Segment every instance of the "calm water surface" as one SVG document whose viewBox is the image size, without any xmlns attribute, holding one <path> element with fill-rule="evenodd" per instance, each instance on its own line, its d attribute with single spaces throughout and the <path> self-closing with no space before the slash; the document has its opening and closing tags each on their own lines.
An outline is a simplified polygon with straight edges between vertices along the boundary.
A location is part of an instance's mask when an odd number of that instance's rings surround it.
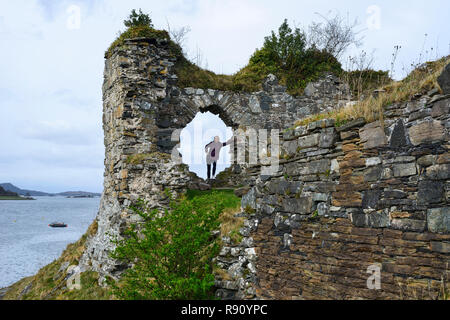
<svg viewBox="0 0 450 320">
<path fill-rule="evenodd" d="M 25 277 L 33 275 L 41 268 L 60 256 L 68 244 L 75 242 L 84 234 L 89 226 L 95 220 L 101 198 L 92 198 L 70 199 L 63 197 L 36 197 L 36 201 L 0 201 L 0 288 L 7 286 Z M 68 228 L 58 229 L 48 228 L 48 224 L 56 221 L 68 224 Z"/>
</svg>

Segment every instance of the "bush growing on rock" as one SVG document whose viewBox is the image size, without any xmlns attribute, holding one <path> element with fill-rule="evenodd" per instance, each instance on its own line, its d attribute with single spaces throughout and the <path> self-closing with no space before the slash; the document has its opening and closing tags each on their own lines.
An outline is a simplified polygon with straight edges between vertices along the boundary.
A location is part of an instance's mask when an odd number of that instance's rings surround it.
<svg viewBox="0 0 450 320">
<path fill-rule="evenodd" d="M 124 25 L 129 28 L 131 27 L 142 26 L 153 28 L 152 21 L 149 14 L 145 14 L 143 13 L 141 9 L 140 8 L 138 13 L 135 9 L 133 9 L 128 19 L 124 21 Z"/>
<path fill-rule="evenodd" d="M 153 27 L 152 21 L 149 15 L 143 13 L 140 8 L 138 13 L 133 9 L 128 19 L 124 21 L 124 25 L 128 28 L 124 31 L 119 33 L 119 35 L 116 40 L 112 43 L 108 49 L 105 54 L 105 58 L 109 58 L 112 54 L 114 49 L 123 45 L 126 39 L 143 38 L 147 38 L 164 39 L 169 41 L 174 51 L 177 55 L 181 54 L 181 48 L 170 40 L 170 36 L 168 32 L 164 30 L 158 30 Z"/>
<path fill-rule="evenodd" d="M 177 41 L 172 41 L 169 32 L 155 29 L 149 15 L 143 13 L 139 8 L 139 12 L 133 9 L 128 19 L 123 22 L 127 28 L 111 45 L 105 55 L 107 58 L 111 56 L 115 48 L 123 45 L 126 39 L 143 38 L 165 39 L 169 43 L 170 49 L 177 60 L 174 69 L 178 78 L 177 85 L 183 88 L 189 87 L 241 92 L 253 92 L 262 90 L 262 82 L 270 74 L 276 75 L 282 85 L 286 86 L 288 93 L 295 96 L 302 95 L 304 89 L 308 83 L 316 81 L 327 72 L 342 76 L 348 80 L 354 91 L 369 90 L 386 78 L 384 73 L 366 69 L 358 72 L 345 72 L 337 58 L 334 51 L 316 39 L 328 39 L 329 35 L 321 34 L 326 32 L 327 28 L 319 28 L 320 24 L 315 24 L 315 31 L 307 33 L 299 28 L 292 29 L 286 19 L 276 32 L 272 31 L 271 35 L 266 37 L 262 48 L 256 50 L 246 66 L 233 75 L 216 74 L 211 71 L 201 68 L 184 56 L 182 49 Z M 329 27 L 337 30 L 332 43 L 339 48 L 340 55 L 352 43 L 356 41 L 355 36 L 354 25 L 341 25 L 343 20 L 336 16 Z"/>
<path fill-rule="evenodd" d="M 212 231 L 219 229 L 219 216 L 224 209 L 236 203 L 220 192 L 208 192 L 207 194 L 190 197 L 180 201 L 172 201 L 169 209 L 163 215 L 159 211 L 151 209 L 141 200 L 132 210 L 142 218 L 143 222 L 132 225 L 126 233 L 124 240 L 114 241 L 117 245 L 116 250 L 112 253 L 112 257 L 133 266 L 125 272 L 119 283 L 110 283 L 116 296 L 120 299 L 140 300 L 147 299 L 153 300 L 166 299 L 176 300 L 185 299 L 209 299 L 213 297 L 212 289 L 214 281 L 212 258 L 218 254 L 219 244 L 212 238 Z"/>
<path fill-rule="evenodd" d="M 342 71 L 341 65 L 333 55 L 324 50 L 320 50 L 315 47 L 308 47 L 305 33 L 298 28 L 292 29 L 286 19 L 278 30 L 278 33 L 273 32 L 270 36 L 266 37 L 263 47 L 255 52 L 250 59 L 249 64 L 238 72 L 235 76 L 234 83 L 235 89 L 247 91 L 256 91 L 266 76 L 271 73 L 277 76 L 282 84 L 286 85 L 290 94 L 301 94 L 308 83 L 316 80 L 322 75 L 327 72 L 338 74 Z"/>
</svg>

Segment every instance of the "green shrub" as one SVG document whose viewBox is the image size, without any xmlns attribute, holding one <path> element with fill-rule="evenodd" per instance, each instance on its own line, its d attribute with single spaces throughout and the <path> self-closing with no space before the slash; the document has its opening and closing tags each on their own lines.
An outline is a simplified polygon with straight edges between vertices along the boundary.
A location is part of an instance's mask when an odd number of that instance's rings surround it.
<svg viewBox="0 0 450 320">
<path fill-rule="evenodd" d="M 325 73 L 341 74 L 342 70 L 341 65 L 335 57 L 327 51 L 307 46 L 305 33 L 297 27 L 292 31 L 286 19 L 280 27 L 277 33 L 273 32 L 270 36 L 266 37 L 263 47 L 255 52 L 250 59 L 248 65 L 233 75 L 221 75 L 201 68 L 188 60 L 183 54 L 181 47 L 171 40 L 167 31 L 154 29 L 149 16 L 133 10 L 128 20 L 124 21 L 127 28 L 111 45 L 105 54 L 108 59 L 111 55 L 114 49 L 123 45 L 125 39 L 129 39 L 142 37 L 147 38 L 166 39 L 169 43 L 170 48 L 177 61 L 174 67 L 174 71 L 178 78 L 177 85 L 182 88 L 189 87 L 241 92 L 252 92 L 262 90 L 262 83 L 269 73 L 275 74 L 283 85 L 287 87 L 289 93 L 293 95 L 301 95 L 307 84 L 318 79 Z"/>
<path fill-rule="evenodd" d="M 124 25 L 127 27 L 132 27 L 141 26 L 153 28 L 152 21 L 149 14 L 145 14 L 143 13 L 141 9 L 139 9 L 139 13 L 134 9 L 133 9 L 128 19 L 124 21 Z"/>
<path fill-rule="evenodd" d="M 143 13 L 139 8 L 139 13 L 133 9 L 128 19 L 124 21 L 124 25 L 128 28 L 123 32 L 121 32 L 117 38 L 110 46 L 106 52 L 104 57 L 108 58 L 111 57 L 114 49 L 123 45 L 126 39 L 145 38 L 164 39 L 168 41 L 171 48 L 175 56 L 182 56 L 182 49 L 170 39 L 170 36 L 168 32 L 164 30 L 158 30 L 153 27 L 152 21 L 149 15 Z"/>
<path fill-rule="evenodd" d="M 255 52 L 250 59 L 249 64 L 238 72 L 234 77 L 234 90 L 252 91 L 261 90 L 261 84 L 266 76 L 271 73 L 276 75 L 280 79 L 280 83 L 286 85 L 289 93 L 296 95 L 302 94 L 304 89 L 309 82 L 318 80 L 324 73 L 329 72 L 339 74 L 342 70 L 341 65 L 333 55 L 323 50 L 319 50 L 314 47 L 307 48 L 306 37 L 304 32 L 298 28 L 292 30 L 289 25 L 286 19 L 278 30 L 278 34 L 272 31 L 271 36 L 266 37 L 263 47 Z"/>
<path fill-rule="evenodd" d="M 231 205 L 230 197 L 224 197 L 222 192 L 210 192 L 202 195 L 194 195 L 178 201 L 171 201 L 170 209 L 163 214 L 156 210 L 152 210 L 141 200 L 132 210 L 142 218 L 143 222 L 132 226 L 126 233 L 123 240 L 113 241 L 117 246 L 111 257 L 134 266 L 125 272 L 119 283 L 110 282 L 114 294 L 120 299 L 149 299 L 153 300 L 164 299 L 176 300 L 185 299 L 209 299 L 213 297 L 212 290 L 214 280 L 212 258 L 218 254 L 219 244 L 212 238 L 211 231 L 220 229 L 219 215 L 226 207 Z"/>
</svg>

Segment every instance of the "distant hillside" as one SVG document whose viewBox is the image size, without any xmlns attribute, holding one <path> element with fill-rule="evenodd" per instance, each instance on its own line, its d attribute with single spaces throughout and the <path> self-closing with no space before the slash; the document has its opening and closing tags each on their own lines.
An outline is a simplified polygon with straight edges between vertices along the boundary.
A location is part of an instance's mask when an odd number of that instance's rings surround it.
<svg viewBox="0 0 450 320">
<path fill-rule="evenodd" d="M 17 193 L 9 191 L 7 191 L 2 187 L 0 185 L 0 196 L 6 196 L 17 197 L 18 195 Z"/>
<path fill-rule="evenodd" d="M 8 191 L 14 192 L 20 195 L 27 196 L 50 196 L 51 194 L 43 192 L 30 190 L 21 189 L 17 187 L 10 183 L 0 183 L 0 187 Z"/>
<path fill-rule="evenodd" d="M 59 193 L 49 193 L 38 191 L 22 189 L 10 183 L 0 183 L 0 188 L 1 186 L 4 190 L 16 193 L 19 195 L 28 196 L 55 196 L 78 197 L 97 197 L 102 195 L 99 193 L 94 193 L 82 191 L 71 191 Z"/>
<path fill-rule="evenodd" d="M 31 197 L 23 197 L 18 194 L 15 192 L 9 191 L 0 186 L 0 200 L 35 200 Z"/>
<path fill-rule="evenodd" d="M 95 193 L 80 191 L 67 191 L 69 192 L 64 192 L 56 194 L 56 195 L 60 196 L 73 197 L 97 197 L 102 195 L 99 193 Z"/>
</svg>

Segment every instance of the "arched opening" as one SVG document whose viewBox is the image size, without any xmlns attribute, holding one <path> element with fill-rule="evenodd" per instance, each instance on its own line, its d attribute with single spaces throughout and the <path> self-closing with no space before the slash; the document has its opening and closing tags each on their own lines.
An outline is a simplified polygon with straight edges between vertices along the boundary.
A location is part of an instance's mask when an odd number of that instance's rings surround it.
<svg viewBox="0 0 450 320">
<path fill-rule="evenodd" d="M 183 163 L 189 166 L 189 170 L 194 173 L 199 177 L 205 180 L 207 179 L 207 154 L 205 151 L 205 146 L 212 142 L 217 135 L 221 143 L 229 141 L 233 136 L 233 131 L 231 127 L 227 127 L 226 123 L 218 116 L 208 111 L 206 112 L 198 112 L 192 121 L 181 131 L 180 138 L 180 146 L 179 151 L 182 156 Z M 216 170 L 215 175 L 217 175 L 231 166 L 231 159 L 230 146 L 228 145 L 220 149 L 216 163 Z M 213 178 L 213 164 L 211 164 L 211 178 Z"/>
</svg>

